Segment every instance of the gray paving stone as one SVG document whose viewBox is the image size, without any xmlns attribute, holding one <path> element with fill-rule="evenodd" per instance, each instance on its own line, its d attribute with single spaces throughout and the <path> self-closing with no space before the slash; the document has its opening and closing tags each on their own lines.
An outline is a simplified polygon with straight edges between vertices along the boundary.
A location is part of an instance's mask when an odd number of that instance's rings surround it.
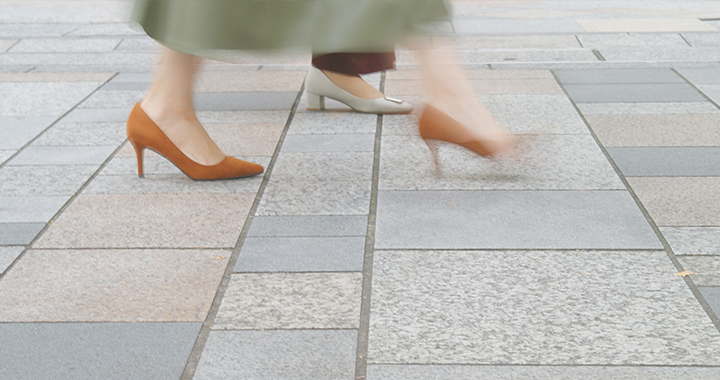
<svg viewBox="0 0 720 380">
<path fill-rule="evenodd" d="M 697 286 L 702 287 L 720 287 L 720 257 L 716 256 L 679 256 L 678 259 L 684 270 L 689 271 L 694 273 L 690 277 Z"/>
<path fill-rule="evenodd" d="M 242 93 L 200 93 L 194 95 L 194 102 L 195 106 L 198 111 L 221 111 L 244 110 L 290 110 L 298 94 L 291 92 L 244 92 Z"/>
<path fill-rule="evenodd" d="M 4 272 L 20 254 L 24 251 L 25 247 L 23 246 L 0 246 L 0 274 Z"/>
<path fill-rule="evenodd" d="M 381 191 L 378 196 L 376 249 L 539 249 L 634 249 L 663 248 L 629 194 L 624 191 Z"/>
<path fill-rule="evenodd" d="M 720 178 L 716 177 L 628 177 L 628 182 L 652 218 L 658 226 L 675 226 L 679 227 L 706 226 L 720 226 L 720 204 L 717 200 L 720 195 Z"/>
<path fill-rule="evenodd" d="M 708 97 L 717 104 L 720 100 L 720 84 L 702 84 L 696 86 Z"/>
<path fill-rule="evenodd" d="M 716 316 L 720 316 L 720 287 L 699 287 L 698 289 L 710 306 Z"/>
<path fill-rule="evenodd" d="M 97 38 L 91 39 L 60 39 L 54 38 L 52 39 L 23 39 L 9 50 L 10 53 L 34 53 L 59 52 L 64 53 L 87 52 L 110 52 L 122 41 L 119 39 L 101 39 Z"/>
<path fill-rule="evenodd" d="M 87 37 L 100 36 L 146 36 L 144 30 L 138 26 L 130 24 L 124 20 L 123 22 L 109 23 L 94 23 L 84 24 L 70 33 L 67 36 Z"/>
<path fill-rule="evenodd" d="M 561 49 L 582 48 L 575 36 L 571 35 L 535 35 L 513 36 L 480 36 L 456 36 L 452 38 L 451 43 L 455 48 L 463 50 L 498 49 Z M 438 42 L 447 42 L 442 40 Z"/>
<path fill-rule="evenodd" d="M 710 32 L 712 33 L 682 33 L 682 36 L 688 41 L 691 46 L 696 47 L 716 47 L 720 46 L 720 35 Z"/>
<path fill-rule="evenodd" d="M 367 231 L 368 217 L 364 215 L 339 215 L 335 216 L 278 216 L 270 217 L 258 216 L 252 219 L 252 223 L 248 232 L 248 237 L 321 237 L 344 236 L 365 236 Z"/>
<path fill-rule="evenodd" d="M 604 33 L 600 34 L 578 34 L 577 39 L 581 42 L 583 47 L 588 48 L 600 49 L 610 47 L 632 47 L 637 48 L 660 47 L 688 47 L 688 43 L 683 38 L 680 34 L 676 33 Z"/>
<path fill-rule="evenodd" d="M 350 380 L 354 379 L 357 332 L 353 330 L 295 330 L 287 331 L 211 331 L 194 377 L 197 380 L 222 379 L 239 379 L 274 380 L 278 379 L 297 380 L 303 379 L 324 380 Z"/>
<path fill-rule="evenodd" d="M 148 71 L 150 67 L 156 63 L 157 55 L 153 53 L 142 53 L 136 52 L 132 53 L 114 52 L 107 53 L 22 53 L 6 54 L 0 55 L 0 65 L 29 65 L 52 66 L 73 66 L 77 72 L 78 66 L 106 66 L 103 72 L 115 72 L 116 70 L 110 70 L 107 67 L 134 67 L 134 70 L 139 71 L 138 67 L 144 71 Z M 89 72 L 83 67 L 83 72 Z M 131 70 L 118 70 L 116 71 L 132 71 Z"/>
<path fill-rule="evenodd" d="M 86 123 L 60 122 L 49 129 L 33 142 L 33 146 L 117 146 L 125 140 L 126 136 L 125 123 Z"/>
<path fill-rule="evenodd" d="M 720 114 L 716 113 L 709 114 L 634 114 L 608 115 L 586 114 L 586 119 L 598 138 L 605 147 L 679 147 L 720 146 Z"/>
<path fill-rule="evenodd" d="M 574 33 L 582 33 L 586 31 L 576 23 L 573 19 L 569 18 L 539 19 L 506 19 L 476 18 L 478 19 L 466 20 L 461 19 L 453 21 L 455 32 L 461 35 L 466 34 L 480 34 L 484 35 L 501 34 L 551 34 Z"/>
<path fill-rule="evenodd" d="M 683 378 L 702 380 L 709 380 L 717 378 L 720 369 L 713 367 L 660 367 L 640 366 L 636 367 L 624 366 L 514 366 L 484 365 L 480 366 L 464 365 L 369 365 L 367 371 L 367 380 L 439 379 L 490 380 L 507 380 L 524 379 L 529 380 L 568 379 L 604 380 L 608 379 L 623 380 L 673 380 Z"/>
<path fill-rule="evenodd" d="M 607 147 L 608 152 L 625 176 L 634 177 L 673 177 L 678 176 L 682 177 L 699 176 L 720 176 L 720 147 Z"/>
<path fill-rule="evenodd" d="M 287 134 L 330 134 L 334 133 L 343 134 L 350 134 L 354 133 L 361 134 L 374 134 L 376 130 L 377 120 L 377 115 L 363 114 L 352 112 L 306 112 L 306 113 L 296 113 Z"/>
<path fill-rule="evenodd" d="M 720 63 L 715 61 L 682 61 L 672 60 L 670 61 L 601 61 L 563 62 L 514 62 L 492 63 L 489 68 L 501 70 L 507 69 L 518 70 L 552 70 L 567 69 L 576 70 L 609 69 L 638 69 L 680 67 L 694 68 L 699 67 L 703 68 L 710 67 L 719 67 Z"/>
<path fill-rule="evenodd" d="M 236 272 L 328 272 L 351 271 L 362 271 L 365 242 L 365 237 L 252 237 L 245 240 L 234 270 Z"/>
<path fill-rule="evenodd" d="M 148 89 L 150 83 L 142 81 L 138 82 L 122 81 L 110 81 L 98 89 L 98 91 L 144 91 Z"/>
<path fill-rule="evenodd" d="M 647 114 L 718 114 L 720 111 L 710 102 L 701 103 L 697 102 L 671 102 L 655 103 L 650 102 L 646 103 L 576 103 L 583 114 L 623 115 L 628 114 L 634 115 Z"/>
<path fill-rule="evenodd" d="M 674 276 L 677 270 L 663 251 L 449 251 L 375 251 L 373 267 L 372 304 L 369 335 L 368 360 L 370 364 L 584 365 L 651 366 L 718 366 L 720 359 L 716 353 L 720 346 L 720 334 L 681 277 Z"/>
<path fill-rule="evenodd" d="M 283 153 L 290 152 L 372 152 L 374 149 L 374 142 L 375 138 L 374 134 L 317 134 L 315 135 L 288 135 L 283 143 L 282 150 Z"/>
<path fill-rule="evenodd" d="M 115 49 L 115 51 L 122 52 L 156 52 L 160 50 L 159 48 L 160 46 L 156 41 L 149 38 L 125 38 Z"/>
<path fill-rule="evenodd" d="M 99 86 L 100 82 L 0 82 L 0 116 L 26 117 L 31 116 L 48 116 L 57 118 L 69 110 Z M 40 103 L 43 107 L 37 107 Z"/>
<path fill-rule="evenodd" d="M 137 174 L 119 175 L 99 175 L 83 190 L 83 194 L 207 194 L 223 194 L 256 193 L 264 177 L 256 176 L 233 181 L 195 181 L 176 170 L 178 172 L 173 175 L 159 174 L 146 174 L 141 178 Z"/>
<path fill-rule="evenodd" d="M 534 190 L 542 189 L 611 190 L 624 190 L 625 186 L 590 135 L 518 135 L 515 156 L 495 160 L 480 157 L 468 150 L 448 144 L 439 145 L 439 160 L 441 172 L 436 171 L 429 150 L 419 137 L 412 136 L 385 136 L 382 141 L 379 186 L 381 190 Z"/>
<path fill-rule="evenodd" d="M 132 109 L 136 103 L 142 101 L 145 97 L 147 91 L 99 91 L 94 93 L 82 102 L 78 107 L 83 109 L 102 108 L 123 108 Z"/>
<path fill-rule="evenodd" d="M 720 53 L 716 47 L 687 47 L 683 48 L 648 48 L 644 49 L 632 48 L 602 48 L 601 53 L 607 61 L 696 61 L 716 61 L 720 59 Z"/>
<path fill-rule="evenodd" d="M 11 157 L 13 155 L 16 153 L 16 150 L 0 150 L 0 164 L 1 164 Z"/>
<path fill-rule="evenodd" d="M 580 103 L 603 103 L 626 102 L 705 102 L 706 100 L 701 94 L 687 84 L 674 84 L 661 83 L 657 84 L 569 84 L 564 86 L 574 101 Z"/>
<path fill-rule="evenodd" d="M 200 328 L 201 323 L 143 323 L 139 324 L 121 323 L 1 323 L 0 328 L 0 355 L 3 359 L 3 364 L 0 368 L 0 377 L 19 380 L 50 379 L 118 379 L 178 379 L 182 373 Z"/>
<path fill-rule="evenodd" d="M 679 73 L 692 83 L 696 85 L 707 84 L 720 84 L 720 68 L 681 68 L 677 70 Z"/>
<path fill-rule="evenodd" d="M 596 70 L 553 70 L 562 84 L 634 84 L 647 83 L 651 84 L 666 83 L 685 83 L 683 79 L 670 69 L 600 69 Z"/>
<path fill-rule="evenodd" d="M 93 166 L 5 166 L 0 169 L 0 193 L 4 196 L 70 196 L 76 193 L 83 184 L 87 181 L 97 168 Z"/>
<path fill-rule="evenodd" d="M 0 196 L 0 223 L 45 223 L 51 219 L 68 200 L 71 196 Z"/>
<path fill-rule="evenodd" d="M 4 117 L 0 116 L 0 149 L 17 150 L 26 144 L 53 123 L 55 119 L 51 117 Z"/>
<path fill-rule="evenodd" d="M 126 73 L 122 72 L 124 73 L 119 73 L 112 78 L 109 83 L 136 82 L 143 82 L 149 85 L 153 78 L 153 74 L 148 72 L 149 73 Z"/>
<path fill-rule="evenodd" d="M 0 52 L 5 52 L 13 46 L 19 42 L 19 40 L 15 39 L 0 39 Z"/>
<path fill-rule="evenodd" d="M 26 245 L 30 243 L 45 226 L 45 222 L 40 223 L 0 223 L 0 245 Z"/>
<path fill-rule="evenodd" d="M 344 181 L 371 180 L 374 156 L 372 152 L 320 152 L 298 153 L 283 152 L 279 156 L 273 169 L 272 175 L 275 180 L 296 181 Z"/>
<path fill-rule="evenodd" d="M 371 181 L 299 182 L 279 182 L 271 179 L 266 189 L 256 214 L 263 216 L 318 215 L 360 215 L 369 213 L 370 199 Z"/>
<path fill-rule="evenodd" d="M 502 124 L 511 132 L 526 133 L 584 134 L 589 133 L 586 126 L 571 103 L 565 95 L 488 95 L 479 97 L 485 105 Z"/>
<path fill-rule="evenodd" d="M 568 61 L 572 62 L 585 61 L 598 61 L 597 57 L 590 49 L 561 49 L 535 50 L 504 50 L 496 51 L 490 50 L 470 51 L 464 52 L 462 61 L 472 64 L 496 62 L 547 62 Z"/>
<path fill-rule="evenodd" d="M 283 110 L 247 110 L 243 111 L 197 111 L 198 119 L 203 123 L 286 123 L 289 115 L 289 111 Z"/>
<path fill-rule="evenodd" d="M 359 273 L 261 273 L 259 274 L 234 274 L 231 279 L 212 327 L 215 330 L 305 329 L 359 329 L 361 292 L 363 275 Z"/>
<path fill-rule="evenodd" d="M 54 166 L 59 165 L 100 165 L 110 156 L 117 146 L 29 146 L 7 163 L 8 166 L 25 166 L 48 165 Z"/>
<path fill-rule="evenodd" d="M 112 123 L 126 123 L 131 110 L 127 108 L 95 109 L 82 109 L 78 108 L 73 110 L 61 120 L 64 123 Z"/>
<path fill-rule="evenodd" d="M 720 256 L 720 227 L 660 227 L 661 232 L 676 255 L 716 255 Z"/>
<path fill-rule="evenodd" d="M 40 37 L 60 37 L 78 28 L 79 24 L 61 23 L 7 23 L 0 23 L 0 37 L 5 38 L 17 38 Z"/>
</svg>

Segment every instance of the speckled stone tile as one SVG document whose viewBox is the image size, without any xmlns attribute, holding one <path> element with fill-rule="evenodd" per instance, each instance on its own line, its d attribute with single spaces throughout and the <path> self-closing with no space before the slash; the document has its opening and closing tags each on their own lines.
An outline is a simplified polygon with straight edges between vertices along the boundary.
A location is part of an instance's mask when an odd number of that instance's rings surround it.
<svg viewBox="0 0 720 380">
<path fill-rule="evenodd" d="M 496 95 L 503 94 L 507 95 L 522 94 L 563 94 L 562 90 L 553 78 L 533 78 L 529 79 L 501 79 L 471 80 L 471 84 L 478 95 Z M 422 95 L 426 93 L 423 88 L 423 82 L 414 80 L 388 80 L 386 83 L 386 89 L 385 93 L 391 96 L 402 97 L 406 95 Z"/>
<path fill-rule="evenodd" d="M 642 102 L 706 102 L 705 98 L 693 88 L 686 84 L 665 83 L 639 84 L 624 84 L 569 84 L 564 86 L 571 97 L 575 102 L 582 103 L 602 103 L 625 102 L 629 103 Z"/>
<path fill-rule="evenodd" d="M 195 380 L 226 379 L 233 378 L 242 379 L 249 378 L 260 380 L 290 379 L 295 380 L 305 379 L 322 380 L 353 380 L 355 371 L 355 356 L 357 341 L 357 332 L 353 330 L 278 330 L 274 331 L 211 331 L 194 376 Z"/>
<path fill-rule="evenodd" d="M 662 249 L 660 242 L 629 194 L 623 191 L 497 191 L 379 191 L 375 248 L 382 249 L 564 249 Z"/>
<path fill-rule="evenodd" d="M 33 142 L 33 146 L 117 146 L 125 140 L 126 136 L 125 123 L 68 123 L 60 122 L 49 129 Z"/>
<path fill-rule="evenodd" d="M 682 279 L 673 275 L 677 271 L 663 251 L 610 252 L 514 251 L 376 251 L 373 267 L 373 287 L 368 356 L 369 363 L 523 365 L 719 365 L 720 358 L 715 354 L 720 347 L 720 335 Z"/>
<path fill-rule="evenodd" d="M 538 62 L 542 63 L 549 62 L 596 62 L 598 59 L 591 50 L 587 49 L 499 49 L 497 50 L 473 50 L 462 52 L 462 61 L 470 64 L 520 62 Z"/>
<path fill-rule="evenodd" d="M 70 36 L 86 37 L 111 35 L 116 36 L 131 36 L 140 35 L 145 36 L 145 32 L 140 28 L 135 28 L 126 22 L 120 22 L 118 23 L 109 23 L 85 24 L 68 34 Z"/>
<path fill-rule="evenodd" d="M 181 173 L 171 174 L 150 174 L 146 174 L 141 178 L 137 174 L 119 175 L 100 175 L 94 178 L 82 192 L 86 194 L 213 194 L 257 193 L 264 177 L 256 176 L 230 181 L 195 181 Z M 128 169 L 129 172 L 135 168 Z"/>
<path fill-rule="evenodd" d="M 276 123 L 257 123 L 219 124 L 209 123 L 204 125 L 207 132 L 225 154 L 233 156 L 273 156 L 279 139 L 284 128 L 284 124 Z"/>
<path fill-rule="evenodd" d="M 223 111 L 246 110 L 290 110 L 297 96 L 297 92 L 234 92 L 232 93 L 197 93 L 194 97 L 194 103 L 197 110 L 202 111 Z"/>
<path fill-rule="evenodd" d="M 606 115 L 588 114 L 585 118 L 605 147 L 655 146 L 659 147 L 720 146 L 720 114 L 663 114 Z"/>
<path fill-rule="evenodd" d="M 16 150 L 0 150 L 0 164 L 1 164 L 11 157 L 13 155 L 16 153 Z"/>
<path fill-rule="evenodd" d="M 551 71 L 542 69 L 538 70 L 500 70 L 478 69 L 469 69 L 465 71 L 465 76 L 472 80 L 499 80 L 504 79 L 508 80 L 529 79 L 555 79 Z M 405 80 L 423 80 L 421 72 L 416 69 L 402 69 L 404 70 L 386 71 L 386 81 Z M 457 37 L 452 40 L 454 41 L 466 38 L 472 39 L 477 38 L 484 39 L 485 37 Z M 518 37 L 487 37 L 491 39 L 516 38 Z M 520 39 L 531 39 L 531 36 L 525 36 Z M 540 36 L 543 37 L 566 37 L 564 36 Z"/>
<path fill-rule="evenodd" d="M 708 303 L 716 316 L 720 316 L 720 287 L 699 287 L 698 289 L 702 295 Z"/>
<path fill-rule="evenodd" d="M 212 328 L 216 330 L 305 329 L 359 329 L 362 273 L 279 273 L 271 274 L 262 274 L 236 274 L 232 276 Z"/>
<path fill-rule="evenodd" d="M 696 33 L 682 33 L 682 35 L 689 44 L 694 47 L 716 47 L 720 46 L 720 36 L 716 33 L 703 33 L 700 32 Z"/>
<path fill-rule="evenodd" d="M 231 252 L 219 250 L 31 250 L 10 270 L 0 283 L 0 321 L 8 322 L 202 322 L 206 317 Z"/>
<path fill-rule="evenodd" d="M 626 61 L 630 62 L 655 61 L 694 61 L 698 62 L 707 61 L 717 61 L 720 57 L 720 53 L 716 47 L 705 48 L 705 47 L 686 47 L 682 48 L 650 48 L 646 49 L 626 48 L 605 48 L 601 50 L 603 57 L 608 61 Z"/>
<path fill-rule="evenodd" d="M 50 220 L 69 199 L 71 195 L 63 196 L 24 196 L 0 196 L 0 223 L 44 223 Z"/>
<path fill-rule="evenodd" d="M 94 379 L 121 380 L 131 378 L 167 379 L 180 378 L 202 323 L 0 323 L 0 356 L 5 359 L 0 371 L 0 377 L 14 380 L 59 379 Z"/>
<path fill-rule="evenodd" d="M 599 19 L 578 19 L 574 20 L 588 32 L 610 32 L 614 33 L 623 32 L 678 32 L 703 31 L 705 32 L 718 31 L 717 29 L 705 23 L 698 19 L 686 18 L 636 18 L 632 19 L 626 18 L 613 18 Z"/>
<path fill-rule="evenodd" d="M 91 52 L 111 52 L 120 43 L 120 39 L 95 38 L 91 39 L 60 39 L 55 38 L 51 39 L 23 39 L 9 50 L 10 53 L 45 53 L 49 52 L 62 53 Z"/>
<path fill-rule="evenodd" d="M 111 108 L 125 108 L 132 109 L 135 103 L 142 101 L 146 95 L 145 89 L 141 90 L 129 91 L 97 91 L 83 101 L 78 107 L 84 109 Z"/>
<path fill-rule="evenodd" d="M 654 33 L 650 34 L 636 33 L 620 33 L 604 34 L 578 34 L 577 38 L 585 48 L 600 49 L 610 47 L 630 47 L 637 48 L 660 47 L 688 47 L 688 44 L 679 33 Z"/>
<path fill-rule="evenodd" d="M 352 112 L 308 112 L 304 113 L 297 113 L 294 117 L 291 125 L 287 134 L 374 134 L 377 128 L 377 115 L 369 114 L 363 114 Z"/>
<path fill-rule="evenodd" d="M 234 92 L 297 92 L 300 90 L 306 75 L 306 71 L 275 71 L 271 72 L 253 71 L 238 71 L 210 72 L 206 71 L 199 74 L 196 86 L 196 92 L 201 93 L 209 92 L 211 93 Z"/>
<path fill-rule="evenodd" d="M 0 39 L 0 52 L 5 52 L 13 46 L 19 42 L 19 40 L 15 39 Z"/>
<path fill-rule="evenodd" d="M 535 35 L 550 34 L 583 33 L 584 29 L 579 26 L 573 19 L 569 18 L 539 19 L 506 19 L 479 18 L 468 20 L 454 20 L 453 25 L 456 33 L 461 34 L 480 34 L 484 35 L 501 34 L 531 34 Z"/>
<path fill-rule="evenodd" d="M 627 179 L 630 185 L 657 225 L 662 226 L 720 226 L 720 205 L 717 201 L 720 197 L 720 177 L 635 177 Z"/>
<path fill-rule="evenodd" d="M 528 133 L 589 134 L 587 128 L 570 101 L 563 95 L 488 95 L 479 97 L 485 105 L 502 124 L 511 132 Z"/>
<path fill-rule="evenodd" d="M 0 274 L 4 272 L 15 259 L 22 253 L 25 248 L 24 246 L 0 246 Z"/>
<path fill-rule="evenodd" d="M 382 121 L 382 136 L 403 135 L 415 136 L 419 137 L 418 123 L 419 113 L 413 113 L 415 114 L 403 115 L 384 115 Z"/>
<path fill-rule="evenodd" d="M 608 69 L 586 70 L 553 70 L 562 84 L 630 84 L 649 83 L 653 84 L 662 83 L 685 83 L 683 79 L 670 69 L 644 69 Z"/>
<path fill-rule="evenodd" d="M 374 134 L 321 134 L 311 135 L 303 134 L 301 135 L 288 135 L 284 141 L 282 148 L 282 153 L 291 152 L 373 152 L 375 138 Z"/>
<path fill-rule="evenodd" d="M 640 366 L 636 367 L 624 366 L 535 366 L 461 365 L 369 365 L 367 371 L 367 380 L 440 379 L 489 380 L 508 380 L 523 379 L 527 380 L 568 379 L 604 380 L 608 379 L 623 380 L 651 379 L 656 380 L 673 380 L 683 378 L 702 380 L 711 380 L 716 378 L 720 369 L 713 367 L 690 367 Z"/>
<path fill-rule="evenodd" d="M 608 152 L 625 176 L 640 177 L 654 177 L 701 176 L 713 176 L 720 177 L 720 147 L 608 147 Z"/>
<path fill-rule="evenodd" d="M 334 216 L 280 216 L 268 217 L 258 216 L 253 218 L 252 223 L 248 232 L 248 237 L 289 237 L 312 236 L 365 236 L 367 231 L 368 219 L 367 215 L 338 215 Z"/>
<path fill-rule="evenodd" d="M 276 181 L 271 179 L 264 193 L 256 214 L 261 216 L 300 215 L 358 215 L 367 214 L 370 206 L 370 195 L 371 185 L 370 181 L 343 181 L 321 182 L 294 182 Z"/>
<path fill-rule="evenodd" d="M 684 270 L 694 272 L 690 277 L 697 286 L 702 286 L 706 287 L 711 286 L 720 286 L 720 257 L 716 256 L 679 256 L 678 259 Z"/>
<path fill-rule="evenodd" d="M 0 169 L 0 194 L 7 196 L 70 196 L 76 193 L 81 186 L 82 186 L 98 168 L 93 166 L 6 166 Z"/>
<path fill-rule="evenodd" d="M 52 166 L 63 165 L 101 165 L 118 146 L 37 146 L 33 145 L 26 148 L 6 164 L 9 166 L 29 166 L 48 165 Z"/>
<path fill-rule="evenodd" d="M 420 138 L 412 136 L 385 136 L 382 141 L 379 186 L 380 190 L 438 190 L 559 189 L 625 189 L 624 185 L 591 136 L 587 135 L 520 135 L 515 156 L 496 160 L 481 157 L 468 150 L 447 144 L 439 146 L 440 173 L 436 171 L 429 150 Z"/>
<path fill-rule="evenodd" d="M 58 82 L 32 83 L 0 82 L 0 116 L 46 116 L 59 117 L 70 109 L 102 84 L 98 82 Z M 37 107 L 40 103 L 43 107 Z"/>
<path fill-rule="evenodd" d="M 574 35 L 526 35 L 524 36 L 458 36 L 453 38 L 451 42 L 453 47 L 464 50 L 495 49 L 562 49 L 579 48 L 581 47 Z"/>
<path fill-rule="evenodd" d="M 246 239 L 240 252 L 237 263 L 234 269 L 235 272 L 328 272 L 351 271 L 362 271 L 365 246 L 365 237 L 359 236 L 345 237 L 250 237 Z"/>
<path fill-rule="evenodd" d="M 696 86 L 708 97 L 713 101 L 716 103 L 720 102 L 720 84 L 704 84 Z"/>
<path fill-rule="evenodd" d="M 679 73 L 692 83 L 696 85 L 713 84 L 720 84 L 720 68 L 680 68 L 677 69 Z"/>
<path fill-rule="evenodd" d="M 720 112 L 711 102 L 678 102 L 656 103 L 651 102 L 649 103 L 577 103 L 578 107 L 584 115 L 593 114 L 616 115 L 666 114 L 680 114 L 684 115 L 701 114 L 716 114 Z"/>
<path fill-rule="evenodd" d="M 243 111 L 197 111 L 198 119 L 205 124 L 211 123 L 224 124 L 247 123 L 280 123 L 285 124 L 288 118 L 289 110 L 245 110 Z"/>
<path fill-rule="evenodd" d="M 312 152 L 308 153 L 284 153 L 280 154 L 273 169 L 272 176 L 275 180 L 298 181 L 359 181 L 372 179 L 373 162 L 374 156 L 372 152 Z"/>
<path fill-rule="evenodd" d="M 109 80 L 113 75 L 113 73 L 79 73 L 75 72 L 61 73 L 50 73 L 33 72 L 29 73 L 10 73 L 0 74 L 0 82 L 104 82 Z"/>
<path fill-rule="evenodd" d="M 22 38 L 30 36 L 35 37 L 60 37 L 69 33 L 78 28 L 78 24 L 68 23 L 29 23 L 25 24 L 11 23 L 3 23 L 0 27 L 0 37 L 18 38 Z"/>
<path fill-rule="evenodd" d="M 49 117 L 6 117 L 0 116 L 0 149 L 17 150 L 26 144 L 53 123 L 56 119 Z"/>
<path fill-rule="evenodd" d="M 229 248 L 234 247 L 247 214 L 256 194 L 152 194 L 106 195 L 87 194 L 79 196 L 72 203 L 53 224 L 36 244 L 35 248 Z"/>
<path fill-rule="evenodd" d="M 720 256 L 720 227 L 660 227 L 661 232 L 672 249 L 675 255 L 716 255 Z"/>
<path fill-rule="evenodd" d="M 78 108 L 74 109 L 62 119 L 63 122 L 70 123 L 126 123 L 129 115 L 132 109 L 131 107 L 125 107 L 121 108 L 87 108 L 89 109 Z"/>
<path fill-rule="evenodd" d="M 41 222 L 39 223 L 0 223 L 0 245 L 26 245 L 30 243 L 45 226 L 46 222 Z"/>
</svg>

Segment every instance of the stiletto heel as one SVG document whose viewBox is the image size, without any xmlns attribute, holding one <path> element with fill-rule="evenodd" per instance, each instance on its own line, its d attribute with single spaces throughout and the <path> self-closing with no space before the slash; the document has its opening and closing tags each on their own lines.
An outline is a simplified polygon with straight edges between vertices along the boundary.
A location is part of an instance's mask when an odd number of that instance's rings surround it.
<svg viewBox="0 0 720 380">
<path fill-rule="evenodd" d="M 129 117 L 127 124 L 127 135 L 128 139 L 135 149 L 138 160 L 138 171 L 140 176 L 144 176 L 143 165 L 143 149 L 150 149 L 165 157 L 189 177 L 195 180 L 211 180 L 239 178 L 259 174 L 265 170 L 259 165 L 227 156 L 218 164 L 210 166 L 199 164 L 188 157 L 178 148 L 173 143 L 147 115 L 137 102 Z"/>
<path fill-rule="evenodd" d="M 424 141 L 428 148 L 432 156 L 434 165 L 435 173 L 439 175 L 440 173 L 441 175 L 441 167 L 440 167 L 438 151 L 439 149 L 438 144 L 436 140 L 428 140 L 424 139 L 423 141 Z"/>
<path fill-rule="evenodd" d="M 325 97 L 323 96 L 308 92 L 307 93 L 306 101 L 307 101 L 306 109 L 312 111 L 319 111 L 325 109 Z"/>
</svg>

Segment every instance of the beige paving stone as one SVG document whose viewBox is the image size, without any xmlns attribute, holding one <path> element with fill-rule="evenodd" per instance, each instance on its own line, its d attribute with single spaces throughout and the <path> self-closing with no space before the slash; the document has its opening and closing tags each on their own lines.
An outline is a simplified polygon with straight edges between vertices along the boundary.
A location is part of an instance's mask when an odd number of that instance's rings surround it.
<svg viewBox="0 0 720 380">
<path fill-rule="evenodd" d="M 285 124 L 275 123 L 238 123 L 236 124 L 205 124 L 205 127 L 211 137 L 218 145 L 225 154 L 233 156 L 271 156 L 274 152 Z"/>
<path fill-rule="evenodd" d="M 199 322 L 204 321 L 226 266 L 231 252 L 220 250 L 31 250 L 10 270 L 0 283 L 0 321 L 5 322 Z"/>
<path fill-rule="evenodd" d="M 115 74 L 113 73 L 0 73 L 0 82 L 106 82 Z"/>
<path fill-rule="evenodd" d="M 471 80 L 472 88 L 480 95 L 507 95 L 530 94 L 563 94 L 562 90 L 555 80 L 551 78 L 543 79 L 533 79 L 497 79 Z M 422 95 L 426 93 L 423 89 L 423 83 L 419 81 L 402 80 L 404 81 L 387 81 L 386 86 L 386 94 L 393 95 Z"/>
<path fill-rule="evenodd" d="M 617 18 L 613 19 L 576 19 L 575 21 L 588 32 L 672 32 L 695 31 L 717 31 L 719 30 L 705 23 L 698 19 L 688 18 L 637 18 L 633 19 L 627 18 Z"/>
<path fill-rule="evenodd" d="M 720 112 L 712 103 L 708 102 L 703 103 L 699 102 L 678 102 L 656 103 L 577 103 L 578 107 L 584 115 L 594 114 L 613 115 L 636 114 L 699 114 L 720 113 Z"/>
<path fill-rule="evenodd" d="M 458 49 L 469 50 L 492 49 L 558 49 L 579 48 L 581 47 L 574 35 L 539 35 L 535 36 L 529 35 L 524 36 L 464 36 L 453 38 L 451 44 Z"/>
<path fill-rule="evenodd" d="M 682 256 L 678 258 L 685 271 L 689 271 L 694 273 L 690 277 L 697 286 L 705 287 L 704 286 L 720 287 L 720 257 L 714 256 Z"/>
<path fill-rule="evenodd" d="M 234 246 L 256 194 L 134 194 L 130 195 L 90 194 L 82 194 L 59 217 L 36 244 L 36 248 L 230 248 Z"/>
<path fill-rule="evenodd" d="M 362 273 L 251 273 L 251 274 L 234 274 L 229 284 L 213 326 L 215 330 L 272 329 L 357 329 L 359 325 L 362 277 Z"/>
<path fill-rule="evenodd" d="M 206 72 L 201 73 L 198 77 L 196 91 L 201 93 L 206 92 L 296 92 L 300 90 L 307 71 L 218 71 Z"/>
<path fill-rule="evenodd" d="M 628 181 L 642 203 L 658 226 L 720 226 L 720 181 L 720 177 L 629 177 Z"/>
<path fill-rule="evenodd" d="M 15 39 L 0 39 L 0 52 L 4 52 L 11 48 L 13 46 L 19 41 Z"/>
<path fill-rule="evenodd" d="M 510 79 L 554 79 L 554 76 L 550 70 L 467 70 L 466 73 L 467 77 L 474 80 L 487 80 Z M 420 71 L 414 70 L 398 70 L 396 71 L 388 71 L 386 74 L 386 81 L 409 80 L 423 80 Z"/>
<path fill-rule="evenodd" d="M 286 123 L 290 111 L 282 110 L 248 110 L 246 111 L 198 111 L 197 114 L 199 120 L 204 124 L 213 123 L 225 124 L 232 123 Z"/>
<path fill-rule="evenodd" d="M 667 114 L 663 115 L 651 114 L 638 114 L 634 115 L 586 115 L 586 119 L 604 146 L 692 146 L 720 146 L 720 114 Z"/>
</svg>

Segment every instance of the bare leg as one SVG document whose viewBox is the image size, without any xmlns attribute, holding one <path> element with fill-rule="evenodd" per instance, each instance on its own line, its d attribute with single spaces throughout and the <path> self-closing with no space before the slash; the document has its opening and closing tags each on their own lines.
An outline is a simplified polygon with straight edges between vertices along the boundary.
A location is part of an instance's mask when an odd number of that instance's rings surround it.
<svg viewBox="0 0 720 380">
<path fill-rule="evenodd" d="M 353 95 L 365 99 L 376 99 L 384 96 L 382 93 L 366 82 L 358 75 L 350 75 L 326 70 L 322 70 L 325 75 L 336 85 Z"/>
<path fill-rule="evenodd" d="M 203 128 L 196 116 L 192 99 L 192 95 L 195 78 L 201 59 L 195 56 L 184 54 L 167 48 L 163 48 L 162 56 L 157 66 L 154 80 L 150 87 L 148 94 L 141 104 L 143 110 L 181 151 L 194 161 L 204 165 L 215 165 L 221 162 L 226 157 L 223 153 Z"/>
</svg>

